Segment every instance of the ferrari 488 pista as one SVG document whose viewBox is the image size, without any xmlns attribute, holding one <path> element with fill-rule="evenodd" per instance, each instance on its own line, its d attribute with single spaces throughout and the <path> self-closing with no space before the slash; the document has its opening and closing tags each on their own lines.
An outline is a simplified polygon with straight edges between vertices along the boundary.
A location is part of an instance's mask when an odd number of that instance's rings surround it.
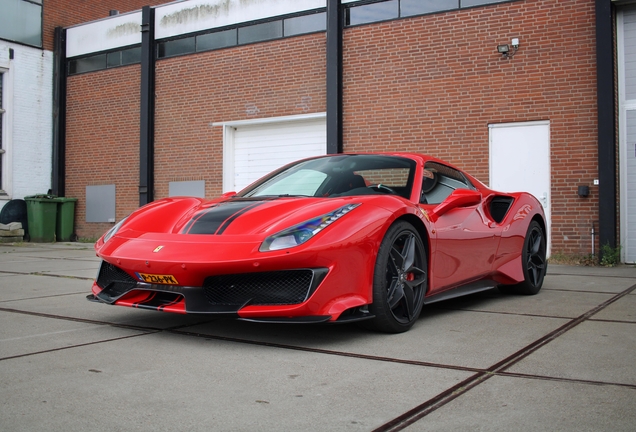
<svg viewBox="0 0 636 432">
<path fill-rule="evenodd" d="M 88 299 L 109 304 L 185 314 L 205 314 L 264 322 L 314 323 L 358 321 L 371 328 L 387 332 L 404 332 L 414 324 L 425 304 L 497 287 L 523 294 L 535 294 L 540 290 L 546 271 L 546 223 L 541 203 L 528 193 L 504 193 L 493 191 L 472 176 L 438 159 L 413 153 L 390 153 L 382 154 L 338 154 L 307 159 L 287 165 L 239 191 L 211 200 L 189 197 L 174 197 L 157 200 L 131 213 L 96 242 L 95 249 L 102 262 Z"/>
</svg>

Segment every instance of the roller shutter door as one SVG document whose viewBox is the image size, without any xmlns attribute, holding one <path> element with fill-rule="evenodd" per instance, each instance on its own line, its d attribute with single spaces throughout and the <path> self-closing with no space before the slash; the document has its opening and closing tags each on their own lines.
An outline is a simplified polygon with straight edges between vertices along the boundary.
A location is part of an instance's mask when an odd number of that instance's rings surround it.
<svg viewBox="0 0 636 432">
<path fill-rule="evenodd" d="M 233 190 L 238 191 L 264 175 L 288 163 L 304 158 L 319 155 L 324 155 L 326 151 L 326 126 L 324 118 L 291 122 L 271 123 L 241 126 L 234 129 L 233 146 Z"/>
</svg>

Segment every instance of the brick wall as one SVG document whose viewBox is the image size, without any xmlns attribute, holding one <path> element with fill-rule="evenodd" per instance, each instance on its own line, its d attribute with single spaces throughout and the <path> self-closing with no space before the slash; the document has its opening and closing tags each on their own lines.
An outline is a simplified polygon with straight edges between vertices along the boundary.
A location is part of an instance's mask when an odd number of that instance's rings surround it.
<svg viewBox="0 0 636 432">
<path fill-rule="evenodd" d="M 597 188 L 591 187 L 591 197 L 584 199 L 577 197 L 577 185 L 591 183 L 597 176 L 595 25 L 594 1 L 590 0 L 555 1 L 551 0 L 528 0 L 407 19 L 347 29 L 344 34 L 344 151 L 397 150 L 426 152 L 461 166 L 488 184 L 489 146 L 488 124 L 497 123 L 549 120 L 551 133 L 552 252 L 589 253 L 591 223 L 599 218 Z M 497 44 L 509 43 L 512 37 L 520 37 L 520 49 L 512 60 L 503 60 L 496 52 Z"/>
<path fill-rule="evenodd" d="M 577 185 L 588 184 L 597 177 L 595 31 L 594 2 L 590 0 L 527 0 L 349 28 L 344 31 L 344 151 L 410 150 L 429 153 L 464 167 L 483 181 L 488 182 L 489 160 L 488 124 L 542 120 L 550 120 L 552 199 L 552 252 L 589 253 L 591 223 L 597 220 L 598 195 L 594 186 L 588 199 L 577 198 Z M 222 185 L 222 131 L 213 122 L 320 112 L 325 111 L 325 34 L 321 33 L 162 60 L 157 63 L 155 154 L 155 197 L 167 197 L 169 181 L 205 180 L 208 198 L 220 194 Z M 117 215 L 118 219 L 137 207 L 139 70 L 136 66 L 75 76 L 69 80 L 69 140 L 67 195 L 83 197 L 85 184 L 117 183 Z M 495 50 L 498 44 L 509 43 L 512 37 L 520 38 L 520 50 L 512 60 L 502 60 Z M 85 224 L 82 203 L 77 214 L 79 236 L 90 236 L 107 228 Z M 85 139 L 91 130 L 86 123 L 100 130 L 92 139 Z"/>
<path fill-rule="evenodd" d="M 222 192 L 222 127 L 211 127 L 212 122 L 321 112 L 325 111 L 325 34 L 315 34 L 288 39 L 157 61 L 156 77 L 155 164 L 155 198 L 168 196 L 168 187 L 170 181 L 206 180 L 206 196 L 212 197 Z M 85 185 L 115 184 L 117 197 L 116 218 L 120 219 L 138 207 L 139 131 L 139 98 L 140 72 L 139 65 L 69 76 L 67 108 L 67 161 L 66 196 L 79 198 L 76 216 L 76 231 L 80 237 L 96 237 L 106 231 L 112 224 L 85 223 Z"/>
<path fill-rule="evenodd" d="M 76 232 L 81 237 L 98 237 L 114 224 L 104 223 L 86 223 L 86 185 L 116 184 L 116 219 L 119 220 L 138 207 L 139 159 L 140 65 L 129 66 L 72 76 L 68 78 L 67 111 L 66 196 L 78 198 L 76 213 Z"/>
<path fill-rule="evenodd" d="M 206 180 L 206 196 L 213 197 L 222 193 L 222 158 L 223 144 L 222 127 L 211 127 L 211 122 L 218 122 L 301 114 L 325 111 L 325 34 L 321 33 L 174 58 L 158 61 L 156 74 L 155 177 L 156 197 L 168 196 L 168 183 L 172 181 Z"/>
</svg>

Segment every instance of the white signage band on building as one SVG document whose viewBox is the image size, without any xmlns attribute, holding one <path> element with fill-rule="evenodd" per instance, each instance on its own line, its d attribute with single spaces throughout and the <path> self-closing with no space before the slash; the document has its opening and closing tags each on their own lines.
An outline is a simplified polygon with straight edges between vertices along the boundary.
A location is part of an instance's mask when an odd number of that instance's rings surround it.
<svg viewBox="0 0 636 432">
<path fill-rule="evenodd" d="M 217 0 L 211 1 L 191 0 L 172 3 L 155 8 L 155 38 L 160 39 L 247 22 L 265 19 L 277 16 L 292 14 L 326 7 L 326 0 L 275 0 L 246 2 L 238 0 Z M 141 43 L 141 11 L 114 16 L 67 29 L 67 57 L 71 58 L 97 52 L 105 51 Z"/>
</svg>

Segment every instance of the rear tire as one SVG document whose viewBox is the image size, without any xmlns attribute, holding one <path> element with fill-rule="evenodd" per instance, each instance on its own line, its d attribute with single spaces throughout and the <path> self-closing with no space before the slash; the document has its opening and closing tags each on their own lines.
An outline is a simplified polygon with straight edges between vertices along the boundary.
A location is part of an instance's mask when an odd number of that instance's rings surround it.
<svg viewBox="0 0 636 432">
<path fill-rule="evenodd" d="M 371 320 L 365 322 L 366 326 L 381 331 L 389 333 L 400 333 L 409 330 L 418 318 L 422 309 L 427 282 L 427 254 L 419 234 L 412 225 L 404 221 L 399 221 L 389 228 L 380 246 L 374 270 L 373 289 L 373 303 L 369 306 L 369 310 L 375 317 Z"/>
<path fill-rule="evenodd" d="M 502 287 L 502 291 L 526 295 L 535 295 L 540 291 L 547 270 L 546 249 L 546 239 L 545 234 L 540 224 L 536 221 L 532 221 L 529 226 L 525 237 L 521 259 L 522 261 L 524 280 L 518 284 L 509 286 Z"/>
</svg>

